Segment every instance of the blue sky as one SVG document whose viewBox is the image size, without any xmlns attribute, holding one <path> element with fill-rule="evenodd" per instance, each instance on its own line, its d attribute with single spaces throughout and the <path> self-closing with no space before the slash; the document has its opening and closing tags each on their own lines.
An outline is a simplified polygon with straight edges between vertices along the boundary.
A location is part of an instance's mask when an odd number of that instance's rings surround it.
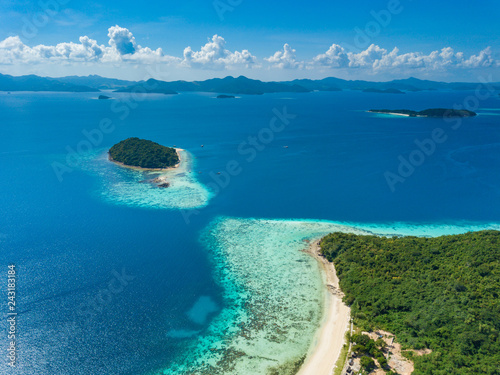
<svg viewBox="0 0 500 375">
<path fill-rule="evenodd" d="M 413 76 L 432 79 L 476 81 L 479 76 L 492 75 L 494 80 L 499 80 L 500 38 L 497 31 L 500 8 L 499 1 L 485 0 L 478 4 L 470 1 L 439 2 L 426 0 L 354 1 L 291 1 L 235 0 L 153 1 L 144 3 L 128 0 L 99 2 L 75 0 L 56 0 L 24 1 L 0 0 L 0 72 L 14 74 L 34 73 L 43 75 L 88 74 L 94 73 L 122 78 L 141 79 L 148 75 L 163 79 L 200 79 L 218 76 L 243 74 L 254 78 L 269 79 L 316 78 L 331 76 L 353 79 L 383 80 Z M 132 54 L 120 47 L 121 42 L 130 43 Z M 191 53 L 185 54 L 186 47 L 191 47 Z M 79 38 L 83 36 L 87 37 L 83 43 Z"/>
</svg>

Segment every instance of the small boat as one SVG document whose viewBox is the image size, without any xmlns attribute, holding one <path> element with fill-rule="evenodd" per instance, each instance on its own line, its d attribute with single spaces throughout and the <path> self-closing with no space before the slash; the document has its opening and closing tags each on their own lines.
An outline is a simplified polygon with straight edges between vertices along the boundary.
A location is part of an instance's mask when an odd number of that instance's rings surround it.
<svg viewBox="0 0 500 375">
<path fill-rule="evenodd" d="M 290 147 L 288 146 L 284 146 L 285 149 L 286 147 L 286 149 Z"/>
<path fill-rule="evenodd" d="M 202 147 L 204 147 L 203 143 L 201 146 Z"/>
</svg>

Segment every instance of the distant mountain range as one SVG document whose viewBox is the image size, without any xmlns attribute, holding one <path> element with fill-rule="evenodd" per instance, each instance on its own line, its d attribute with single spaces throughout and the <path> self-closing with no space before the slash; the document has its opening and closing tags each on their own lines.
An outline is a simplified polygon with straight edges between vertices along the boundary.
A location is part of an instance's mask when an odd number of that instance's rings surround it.
<svg viewBox="0 0 500 375">
<path fill-rule="evenodd" d="M 256 95 L 268 93 L 284 93 L 288 92 L 301 93 L 316 91 L 326 91 L 359 90 L 370 93 L 399 94 L 408 91 L 437 90 L 473 90 L 478 87 L 478 83 L 468 83 L 462 82 L 450 83 L 430 81 L 411 78 L 386 82 L 374 82 L 358 80 L 352 81 L 331 77 L 319 80 L 300 79 L 291 81 L 275 82 L 266 82 L 250 79 L 244 76 L 209 79 L 204 81 L 176 81 L 168 82 L 151 79 L 147 81 L 131 81 L 108 78 L 95 75 L 85 77 L 73 76 L 58 78 L 41 77 L 33 75 L 17 77 L 0 74 L 0 91 L 51 91 L 74 92 L 97 92 L 101 90 L 114 90 L 118 92 L 138 92 L 172 94 L 180 92 L 208 92 L 228 94 L 251 94 Z M 490 83 L 491 87 L 500 90 L 500 83 Z"/>
<path fill-rule="evenodd" d="M 0 74 L 0 91 L 48 91 L 71 92 L 98 92 L 99 89 L 89 86 L 66 83 L 60 80 L 49 78 L 40 77 L 35 75 L 30 75 L 18 77 Z"/>
<path fill-rule="evenodd" d="M 83 76 L 69 76 L 60 78 L 56 78 L 58 81 L 70 84 L 87 86 L 93 88 L 101 90 L 105 90 L 116 89 L 131 86 L 138 82 L 132 81 L 122 80 L 102 77 L 97 75 L 90 75 L 85 77 Z"/>
<path fill-rule="evenodd" d="M 237 94 L 259 94 L 285 92 L 308 92 L 313 91 L 299 85 L 291 83 L 269 82 L 265 82 L 249 79 L 243 76 L 235 78 L 231 77 L 211 79 L 204 81 L 197 81 L 191 82 L 181 81 L 167 82 L 151 79 L 146 82 L 140 82 L 132 86 L 116 90 L 119 92 L 128 92 L 132 91 L 156 93 L 174 94 L 179 91 L 198 92 L 207 92 Z"/>
</svg>

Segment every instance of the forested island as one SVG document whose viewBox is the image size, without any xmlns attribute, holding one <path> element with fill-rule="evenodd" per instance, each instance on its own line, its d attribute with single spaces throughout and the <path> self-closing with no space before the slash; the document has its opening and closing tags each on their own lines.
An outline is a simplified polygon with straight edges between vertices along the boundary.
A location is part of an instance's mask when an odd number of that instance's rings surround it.
<svg viewBox="0 0 500 375">
<path fill-rule="evenodd" d="M 415 366 L 414 374 L 443 375 L 500 374 L 500 231 L 483 231 L 435 238 L 365 236 L 342 233 L 332 233 L 321 240 L 321 252 L 336 268 L 342 290 L 345 294 L 344 301 L 350 306 L 355 325 L 361 330 L 372 331 L 376 329 L 386 330 L 394 334 L 403 347 L 405 355 L 413 361 Z M 384 363 L 379 347 L 359 335 L 354 338 L 358 345 L 352 349 L 362 355 L 361 360 L 367 367 L 373 367 L 373 358 L 378 357 Z M 421 355 L 417 355 L 411 350 L 429 349 Z"/>
<path fill-rule="evenodd" d="M 120 163 L 126 166 L 136 167 L 148 169 L 162 169 L 174 167 L 180 162 L 179 156 L 176 149 L 160 145 L 160 144 L 147 140 L 136 138 L 129 138 L 114 145 L 109 151 L 109 157 L 111 161 Z"/>
<path fill-rule="evenodd" d="M 403 109 L 392 110 L 388 109 L 372 109 L 368 112 L 376 113 L 389 114 L 402 115 L 412 117 L 436 117 L 434 118 L 443 117 L 447 118 L 456 117 L 473 117 L 477 115 L 475 112 L 467 110 L 462 110 L 439 108 L 434 108 L 428 109 L 422 111 L 418 111 Z"/>
</svg>

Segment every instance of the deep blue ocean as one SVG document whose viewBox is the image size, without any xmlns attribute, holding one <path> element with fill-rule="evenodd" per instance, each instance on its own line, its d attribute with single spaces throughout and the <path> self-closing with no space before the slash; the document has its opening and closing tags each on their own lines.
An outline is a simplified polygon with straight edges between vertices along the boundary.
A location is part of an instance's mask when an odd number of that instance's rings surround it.
<svg viewBox="0 0 500 375">
<path fill-rule="evenodd" d="M 421 109 L 460 105 L 475 92 L 461 91 L 408 93 L 401 95 L 347 91 L 300 94 L 271 94 L 219 100 L 211 93 L 182 93 L 176 96 L 152 95 L 135 99 L 127 94 L 110 94 L 115 100 L 97 100 L 93 93 L 0 93 L 0 286 L 5 290 L 7 266 L 15 263 L 18 273 L 18 339 L 19 367 L 14 374 L 151 374 L 168 367 L 179 358 L 189 358 L 186 347 L 206 330 L 227 302 L 222 287 L 213 277 L 214 260 L 200 239 L 214 220 L 221 217 L 324 220 L 371 225 L 478 225 L 500 222 L 500 101 L 498 96 L 479 101 L 478 117 L 449 122 L 442 119 L 412 118 L 366 113 L 370 108 Z M 110 177 L 88 166 L 107 162 L 102 156 L 110 146 L 129 137 L 139 137 L 188 150 L 192 157 L 193 176 L 211 193 L 208 202 L 194 210 L 114 203 L 102 195 Z M 67 156 L 87 139 L 81 131 L 97 129 L 103 118 L 112 129 L 90 149 L 78 154 L 79 160 L 58 178 L 53 163 L 64 164 Z M 0 373 L 6 373 L 6 358 L 2 347 Z M 5 316 L 5 293 L 1 293 L 0 313 Z M 398 176 L 396 184 L 387 182 L 387 176 Z M 427 146 L 426 153 L 417 150 L 423 141 Z M 439 142 L 425 143 L 438 133 Z M 6 319 L 1 320 L 1 332 L 6 331 Z"/>
</svg>

